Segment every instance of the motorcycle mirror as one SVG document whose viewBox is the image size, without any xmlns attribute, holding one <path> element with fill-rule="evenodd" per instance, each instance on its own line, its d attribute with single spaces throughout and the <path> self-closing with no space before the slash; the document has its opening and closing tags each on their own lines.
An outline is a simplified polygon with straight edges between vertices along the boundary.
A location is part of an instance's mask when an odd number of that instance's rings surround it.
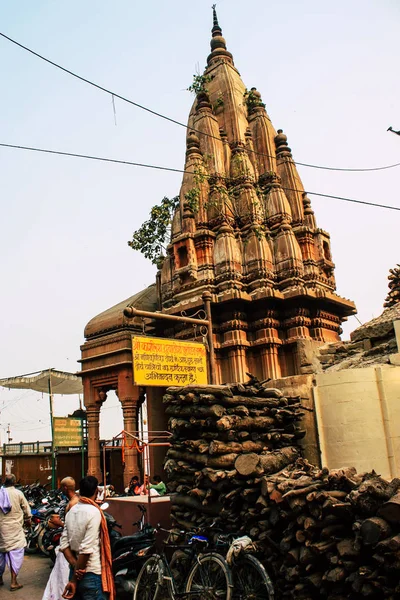
<svg viewBox="0 0 400 600">
<path fill-rule="evenodd" d="M 52 478 L 51 474 L 50 476 L 47 477 L 47 480 L 51 480 Z"/>
<path fill-rule="evenodd" d="M 101 510 L 105 511 L 106 510 L 109 508 L 109 503 L 107 502 L 103 502 L 105 503 L 101 504 L 101 507 L 100 505 Z"/>
<path fill-rule="evenodd" d="M 42 504 L 47 504 L 50 502 L 46 499 L 42 499 Z"/>
</svg>

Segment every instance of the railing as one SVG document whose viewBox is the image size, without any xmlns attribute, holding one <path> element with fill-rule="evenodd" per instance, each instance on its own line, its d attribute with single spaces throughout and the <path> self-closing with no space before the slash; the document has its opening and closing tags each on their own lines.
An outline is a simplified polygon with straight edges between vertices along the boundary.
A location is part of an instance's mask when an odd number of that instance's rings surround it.
<svg viewBox="0 0 400 600">
<path fill-rule="evenodd" d="M 14 455 L 21 454 L 32 454 L 47 453 L 51 456 L 51 441 L 46 441 L 42 442 L 36 441 L 38 442 L 24 443 L 23 442 L 12 444 L 3 444 L 2 447 L 0 445 L 0 456 Z M 61 451 L 69 452 L 70 451 L 80 451 L 82 447 L 71 447 L 69 448 L 60 448 Z M 86 440 L 85 443 L 85 451 L 87 447 Z"/>
</svg>

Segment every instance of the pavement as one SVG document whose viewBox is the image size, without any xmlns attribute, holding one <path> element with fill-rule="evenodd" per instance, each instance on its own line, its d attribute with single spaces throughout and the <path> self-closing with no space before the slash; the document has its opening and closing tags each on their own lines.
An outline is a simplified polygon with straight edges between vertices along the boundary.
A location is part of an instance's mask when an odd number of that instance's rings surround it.
<svg viewBox="0 0 400 600">
<path fill-rule="evenodd" d="M 50 574 L 52 564 L 49 558 L 39 555 L 25 555 L 22 568 L 18 576 L 18 580 L 24 587 L 20 590 L 11 593 L 9 589 L 10 585 L 10 575 L 7 567 L 3 577 L 5 585 L 0 587 L 0 600 L 12 599 L 23 600 L 41 600 Z"/>
</svg>

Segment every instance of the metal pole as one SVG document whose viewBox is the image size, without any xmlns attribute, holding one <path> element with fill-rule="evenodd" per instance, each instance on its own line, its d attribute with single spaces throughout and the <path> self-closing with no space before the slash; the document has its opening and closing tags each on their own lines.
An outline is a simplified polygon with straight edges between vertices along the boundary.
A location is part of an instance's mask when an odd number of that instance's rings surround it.
<svg viewBox="0 0 400 600">
<path fill-rule="evenodd" d="M 106 481 L 107 477 L 106 468 L 106 442 L 103 447 L 103 478 L 104 492 L 104 496 L 105 498 Z"/>
<path fill-rule="evenodd" d="M 85 419 L 81 418 L 81 475 L 83 479 L 85 477 L 84 460 L 84 455 L 85 457 L 84 450 L 84 420 Z"/>
<path fill-rule="evenodd" d="M 166 314 L 162 313 L 146 311 L 139 310 L 128 306 L 123 311 L 125 317 L 129 318 L 133 318 L 136 316 L 154 319 L 168 320 L 172 321 L 188 323 L 198 325 L 208 325 L 210 321 L 206 320 L 198 319 L 187 317 Z"/>
<path fill-rule="evenodd" d="M 202 296 L 203 301 L 208 323 L 208 337 L 209 353 L 210 375 L 210 383 L 215 385 L 216 381 L 216 365 L 214 348 L 213 337 L 212 319 L 211 308 L 211 300 L 212 296 L 211 293 L 206 291 Z"/>
<path fill-rule="evenodd" d="M 53 409 L 53 398 L 51 380 L 51 369 L 49 369 L 48 391 L 49 395 L 50 412 L 51 432 L 51 442 L 52 464 L 52 489 L 55 489 L 56 485 L 55 458 L 54 433 Z"/>
</svg>

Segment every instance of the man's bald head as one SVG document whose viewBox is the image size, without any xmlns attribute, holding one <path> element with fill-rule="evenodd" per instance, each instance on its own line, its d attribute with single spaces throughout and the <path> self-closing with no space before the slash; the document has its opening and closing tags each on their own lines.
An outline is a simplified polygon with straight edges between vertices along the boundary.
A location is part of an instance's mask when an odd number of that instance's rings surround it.
<svg viewBox="0 0 400 600">
<path fill-rule="evenodd" d="M 74 493 L 76 489 L 76 485 L 75 481 L 72 477 L 68 476 L 64 478 L 63 479 L 60 484 L 60 488 L 67 493 L 67 492 Z"/>
</svg>

